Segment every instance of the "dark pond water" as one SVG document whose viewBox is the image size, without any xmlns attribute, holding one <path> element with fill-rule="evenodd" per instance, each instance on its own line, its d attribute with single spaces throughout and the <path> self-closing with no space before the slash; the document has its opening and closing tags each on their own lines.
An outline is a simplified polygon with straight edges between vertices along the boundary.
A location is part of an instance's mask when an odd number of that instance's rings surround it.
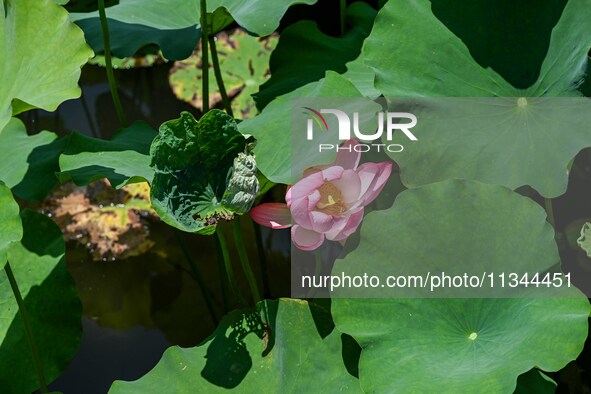
<svg viewBox="0 0 591 394">
<path fill-rule="evenodd" d="M 112 382 L 117 379 L 134 380 L 148 372 L 158 361 L 165 350 L 171 345 L 196 346 L 214 331 L 215 325 L 177 238 L 179 234 L 155 219 L 149 222 L 150 237 L 155 244 L 146 254 L 121 260 L 109 261 L 94 261 L 86 248 L 73 241 L 67 244 L 66 260 L 68 269 L 76 282 L 83 306 L 83 337 L 78 354 L 60 377 L 50 386 L 50 390 L 71 393 L 99 394 L 107 392 Z M 80 84 L 83 92 L 82 99 L 65 102 L 54 114 L 35 109 L 22 117 L 31 133 L 47 129 L 64 136 L 74 130 L 90 136 L 110 139 L 119 127 L 103 68 L 89 65 L 84 67 Z M 179 117 L 180 111 L 188 111 L 199 117 L 199 111 L 175 98 L 170 89 L 167 77 L 171 64 L 161 64 L 153 67 L 116 71 L 122 102 L 129 121 L 143 119 L 156 129 L 165 121 Z M 218 319 L 227 311 L 240 306 L 231 300 L 224 302 L 216 251 L 214 237 L 180 234 L 199 270 L 212 293 Z M 289 296 L 289 233 L 285 231 L 273 232 L 262 229 L 268 275 L 273 281 L 264 281 L 268 297 Z M 263 285 L 259 254 L 256 244 L 252 222 L 245 216 L 242 223 L 247 249 L 260 285 Z M 248 288 L 241 272 L 237 256 L 232 256 L 239 285 L 244 294 L 248 294 Z M 231 240 L 232 226 L 224 226 L 226 237 Z"/>
</svg>

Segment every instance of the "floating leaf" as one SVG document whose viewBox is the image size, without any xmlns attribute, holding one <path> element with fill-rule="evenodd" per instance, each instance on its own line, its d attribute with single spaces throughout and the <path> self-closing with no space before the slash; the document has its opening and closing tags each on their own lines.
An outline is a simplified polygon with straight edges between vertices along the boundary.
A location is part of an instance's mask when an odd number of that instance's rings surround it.
<svg viewBox="0 0 591 394">
<path fill-rule="evenodd" d="M 58 139 L 56 134 L 46 131 L 42 131 L 36 135 L 28 136 L 24 125 L 18 118 L 12 118 L 0 134 L 0 155 L 3 159 L 0 163 L 0 178 L 7 186 L 11 187 L 16 196 L 28 200 L 41 200 L 54 188 L 58 180 L 54 173 L 59 170 L 58 159 L 65 146 L 65 139 Z"/>
<path fill-rule="evenodd" d="M 325 324 L 331 318 L 327 311 L 301 300 L 282 299 L 277 301 L 263 301 L 257 310 L 235 311 L 225 317 L 216 331 L 205 343 L 197 347 L 187 349 L 172 347 L 165 352 L 162 359 L 151 372 L 134 382 L 115 381 L 109 393 L 161 392 L 165 391 L 218 393 L 233 389 L 239 392 L 310 392 L 311 389 L 328 393 L 361 393 L 358 381 L 347 372 L 343 359 L 340 333 L 333 329 L 321 336 L 317 324 Z"/>
<path fill-rule="evenodd" d="M 270 55 L 277 43 L 277 36 L 272 36 L 262 39 L 252 37 L 242 30 L 236 29 L 232 34 L 220 33 L 216 38 L 216 46 L 225 87 L 231 102 L 232 108 L 236 117 L 245 118 L 253 116 L 255 112 L 254 100 L 250 97 L 267 78 L 269 71 L 268 63 Z M 169 81 L 175 95 L 180 99 L 187 102 L 201 110 L 203 101 L 201 92 L 202 86 L 201 52 L 199 47 L 187 60 L 177 61 L 170 71 Z M 221 105 L 221 98 L 212 66 L 209 70 L 209 104 L 210 108 Z"/>
<path fill-rule="evenodd" d="M 294 116 L 294 110 L 299 110 L 298 115 L 304 107 L 319 100 L 326 99 L 332 105 L 338 105 L 341 110 L 351 112 L 360 112 L 360 127 L 375 127 L 374 114 L 382 108 L 372 101 L 364 99 L 352 83 L 335 72 L 328 71 L 325 78 L 319 81 L 310 83 L 292 92 L 279 97 L 269 104 L 260 115 L 244 121 L 239 124 L 239 129 L 243 134 L 252 135 L 258 140 L 254 152 L 256 153 L 258 169 L 270 180 L 277 183 L 293 184 L 302 177 L 304 169 L 320 164 L 328 164 L 336 158 L 336 151 L 324 152 L 318 152 L 318 147 L 311 147 L 306 138 L 305 118 L 301 117 L 296 123 Z M 335 132 L 322 134 L 315 142 L 339 144 L 338 137 Z M 329 128 L 335 130 L 339 128 L 332 116 L 328 121 Z"/>
<path fill-rule="evenodd" d="M 251 207 L 243 200 L 240 207 L 234 203 L 226 205 L 223 199 L 234 170 L 234 160 L 242 153 L 246 152 L 248 140 L 238 131 L 235 120 L 220 110 L 212 110 L 204 115 L 198 123 L 189 112 L 181 112 L 181 118 L 162 123 L 158 136 L 153 141 L 150 152 L 155 173 L 151 193 L 153 207 L 163 221 L 184 231 L 211 234 L 215 229 L 216 223 L 221 220 L 230 220 L 234 213 L 243 214 Z M 245 192 L 252 192 L 252 186 L 256 183 L 258 191 L 258 182 L 253 174 L 252 183 Z M 256 167 L 247 169 L 256 173 Z M 244 172 L 242 176 L 250 176 Z M 232 190 L 233 195 L 238 191 Z"/>
<path fill-rule="evenodd" d="M 43 206 L 43 211 L 51 215 L 62 230 L 66 240 L 73 240 L 89 248 L 94 261 L 122 259 L 143 254 L 152 247 L 154 243 L 150 238 L 150 232 L 146 221 L 147 217 L 156 215 L 151 208 L 149 197 L 150 189 L 146 182 L 136 183 L 127 185 L 118 190 L 113 189 L 107 182 L 99 181 L 87 186 L 77 187 L 69 183 L 61 187 L 45 200 Z"/>
<path fill-rule="evenodd" d="M 8 253 L 9 261 L 25 305 L 47 384 L 59 376 L 77 352 L 82 333 L 81 320 L 82 308 L 77 295 L 76 286 L 65 266 L 64 255 L 65 247 L 61 232 L 52 220 L 36 212 L 25 210 L 22 214 L 24 234 L 21 242 L 12 244 Z M 3 365 L 11 367 L 0 368 L 0 385 L 5 393 L 29 393 L 39 388 L 39 383 L 25 334 L 18 307 L 5 272 L 0 272 L 0 302 L 3 306 L 0 310 L 0 355 Z"/>
<path fill-rule="evenodd" d="M 19 216 L 19 207 L 13 197 L 10 189 L 0 180 L 0 269 L 3 268 L 7 260 L 7 249 L 11 243 L 19 241 L 22 236 L 22 227 L 21 220 Z"/>
<path fill-rule="evenodd" d="M 591 224 L 589 223 L 585 223 L 582 228 L 580 232 L 580 236 L 577 240 L 578 245 L 585 251 L 588 257 L 591 257 Z"/>
<path fill-rule="evenodd" d="M 365 3 L 357 2 L 350 5 L 347 9 L 346 23 L 350 27 L 341 37 L 334 37 L 327 35 L 320 30 L 315 22 L 307 20 L 298 22 L 289 26 L 282 32 L 276 49 L 271 56 L 270 64 L 271 70 L 271 78 L 260 87 L 260 92 L 254 96 L 258 108 L 262 109 L 271 101 L 277 97 L 290 92 L 308 83 L 322 79 L 329 69 L 343 74 L 347 69 L 346 63 L 355 59 L 359 56 L 363 41 L 370 33 L 376 13 L 375 9 Z"/>
<path fill-rule="evenodd" d="M 59 161 L 61 172 L 58 177 L 62 183 L 71 180 L 78 185 L 85 185 L 104 178 L 108 179 L 113 187 L 118 188 L 130 183 L 152 181 L 153 171 L 150 167 L 149 147 L 157 133 L 144 121 L 139 121 L 126 128 L 119 130 L 112 140 L 108 141 L 89 137 L 79 133 L 75 132 L 70 135 L 65 151 L 60 157 Z"/>
<path fill-rule="evenodd" d="M 149 53 L 141 56 L 128 57 L 122 58 L 112 57 L 112 67 L 115 69 L 129 69 L 134 68 L 149 67 L 166 63 L 168 61 L 159 53 L 153 54 Z M 105 59 L 105 55 L 97 55 L 89 60 L 88 64 L 97 65 L 101 67 L 106 67 Z"/>
<path fill-rule="evenodd" d="M 80 74 L 80 68 L 92 56 L 92 52 L 85 43 L 83 35 L 79 28 L 67 22 L 67 11 L 50 0 L 11 0 L 0 2 L 0 79 L 2 83 L 0 94 L 0 133 L 9 121 L 11 116 L 35 107 L 53 111 L 65 100 L 80 97 L 80 90 L 77 84 Z"/>
<path fill-rule="evenodd" d="M 487 392 L 511 392 L 515 387 L 517 376 L 535 367 L 548 371 L 556 371 L 578 356 L 585 342 L 590 306 L 586 298 L 576 289 L 554 289 L 540 285 L 497 295 L 523 298 L 415 298 L 333 299 L 333 314 L 337 329 L 354 337 L 363 348 L 359 366 L 359 377 L 363 390 L 370 392 L 480 392 L 484 386 Z M 559 260 L 552 227 L 546 222 L 543 209 L 530 200 L 502 187 L 460 180 L 439 183 L 401 192 L 390 209 L 367 214 L 361 230 L 359 246 L 334 264 L 332 275 L 367 273 L 374 275 L 420 275 L 428 270 L 432 275 L 482 272 L 504 273 L 547 270 Z M 485 285 L 468 294 L 459 289 L 430 294 L 425 290 L 419 294 L 429 297 L 466 295 L 476 297 L 487 294 Z M 388 293 L 400 297 L 414 297 L 416 289 L 405 287 Z M 384 295 L 381 288 L 374 296 Z"/>
<path fill-rule="evenodd" d="M 589 109 L 583 100 L 576 104 L 565 99 L 541 100 L 534 97 L 580 96 L 577 87 L 583 77 L 588 60 L 587 53 L 591 45 L 591 29 L 587 22 L 591 17 L 591 2 L 547 2 L 534 10 L 524 3 L 504 1 L 491 6 L 486 0 L 473 1 L 468 5 L 447 0 L 422 0 L 411 2 L 392 0 L 384 6 L 364 47 L 364 60 L 376 73 L 376 88 L 387 97 L 509 97 L 513 99 L 472 100 L 463 107 L 457 99 L 455 107 L 443 100 L 442 107 L 434 110 L 434 106 L 418 112 L 417 136 L 419 141 L 394 158 L 400 165 L 404 184 L 410 187 L 452 178 L 474 179 L 515 188 L 529 184 L 546 197 L 556 197 L 567 189 L 567 163 L 582 149 L 591 145 L 591 133 L 583 125 L 587 124 Z M 436 116 L 442 116 L 436 125 L 432 124 Z M 450 116 L 443 112 L 451 108 L 454 112 Z"/>
</svg>

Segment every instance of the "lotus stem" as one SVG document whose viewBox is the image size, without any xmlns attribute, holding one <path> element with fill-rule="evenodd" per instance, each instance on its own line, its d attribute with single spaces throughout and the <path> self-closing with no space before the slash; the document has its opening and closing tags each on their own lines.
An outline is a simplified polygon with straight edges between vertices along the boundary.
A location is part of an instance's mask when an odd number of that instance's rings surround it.
<svg viewBox="0 0 591 394">
<path fill-rule="evenodd" d="M 216 229 L 215 235 L 220 248 L 223 259 L 224 265 L 229 283 L 232 290 L 235 295 L 238 299 L 241 304 L 246 305 L 244 299 L 237 286 L 237 283 L 234 274 L 232 264 L 226 239 L 220 226 L 218 225 Z"/>
<path fill-rule="evenodd" d="M 214 326 L 217 326 L 219 322 L 216 315 L 213 301 L 210 294 L 209 290 L 206 285 L 203 277 L 198 269 L 196 264 L 191 255 L 186 245 L 186 244 L 178 230 L 175 229 L 174 232 L 175 236 L 184 255 L 192 271 L 192 275 L 196 281 L 201 291 L 205 301 L 208 310 L 212 319 Z"/>
<path fill-rule="evenodd" d="M 233 112 L 229 98 L 227 94 L 222 76 L 216 45 L 215 37 L 212 34 L 209 38 L 209 42 L 212 59 L 212 63 L 215 76 L 222 100 L 223 107 L 229 115 L 233 117 Z"/>
<path fill-rule="evenodd" d="M 118 93 L 112 65 L 112 60 L 110 46 L 110 40 L 105 8 L 104 0 L 98 0 L 99 10 L 99 15 L 101 24 L 105 57 L 105 62 L 108 82 L 113 102 L 121 127 L 127 127 L 128 123 L 124 112 L 121 103 Z"/>
<path fill-rule="evenodd" d="M 315 262 L 314 269 L 314 277 L 319 277 L 322 275 L 323 267 L 323 261 L 322 252 L 321 248 L 319 248 L 314 251 Z M 313 299 L 317 291 L 317 288 L 312 287 L 307 293 L 306 298 L 311 299 Z"/>
<path fill-rule="evenodd" d="M 268 266 L 264 246 L 262 236 L 261 227 L 257 222 L 252 221 L 253 226 L 254 230 L 256 243 L 258 252 L 262 275 L 263 289 L 263 294 L 265 297 L 270 295 L 270 282 L 269 277 Z"/>
<path fill-rule="evenodd" d="M 204 114 L 209 111 L 209 71 L 208 48 L 208 38 L 207 11 L 206 0 L 200 0 L 200 18 L 201 32 L 202 54 L 202 63 L 201 67 L 202 71 L 202 111 Z"/>
<path fill-rule="evenodd" d="M 322 273 L 323 265 L 323 261 L 322 252 L 320 248 L 315 251 L 315 270 L 314 275 L 317 277 L 321 275 Z"/>
<path fill-rule="evenodd" d="M 239 216 L 235 216 L 233 222 L 234 237 L 238 252 L 241 264 L 249 286 L 253 299 L 255 306 L 261 299 L 260 292 L 258 288 L 257 282 L 252 270 L 243 239 Z"/>
<path fill-rule="evenodd" d="M 345 32 L 346 26 L 346 17 L 347 1 L 345 0 L 340 0 L 340 32 L 341 36 L 343 36 Z"/>
<path fill-rule="evenodd" d="M 547 215 L 548 222 L 553 226 L 551 227 L 555 227 L 555 223 L 554 216 L 552 199 L 548 198 L 544 199 L 545 204 L 545 208 Z"/>
<path fill-rule="evenodd" d="M 220 286 L 222 294 L 222 301 L 224 310 L 224 314 L 229 313 L 228 295 L 228 291 L 227 274 L 225 270 L 221 247 L 218 239 L 214 236 L 214 240 L 216 251 L 217 259 L 218 271 L 220 282 Z"/>
<path fill-rule="evenodd" d="M 41 393 L 48 393 L 48 390 L 38 350 L 32 331 L 27 311 L 15 278 L 9 262 L 7 262 L 5 266 L 5 270 L 11 287 L 19 309 L 19 313 L 22 319 L 27 339 L 40 385 L 40 389 Z"/>
</svg>

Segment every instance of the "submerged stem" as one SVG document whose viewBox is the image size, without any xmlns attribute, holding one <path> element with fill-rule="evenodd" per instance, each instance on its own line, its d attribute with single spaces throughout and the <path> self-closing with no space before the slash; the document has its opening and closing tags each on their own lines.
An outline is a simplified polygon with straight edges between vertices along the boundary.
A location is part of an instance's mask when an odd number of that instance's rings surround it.
<svg viewBox="0 0 591 394">
<path fill-rule="evenodd" d="M 209 43 L 212 59 L 212 64 L 217 85 L 218 85 L 224 108 L 229 115 L 233 117 L 233 112 L 229 98 L 227 94 L 221 72 L 221 69 L 219 64 L 219 60 L 216 47 L 215 36 L 209 36 Z"/>
<path fill-rule="evenodd" d="M 238 252 L 242 267 L 248 283 L 255 305 L 261 300 L 260 292 L 257 284 L 256 279 L 251 268 L 249 259 L 247 254 L 245 245 L 243 240 L 242 233 L 239 216 L 235 216 L 234 221 L 233 219 L 234 225 L 233 229 L 234 231 L 234 237 Z"/>
<path fill-rule="evenodd" d="M 545 204 L 545 208 L 547 215 L 548 222 L 553 226 L 551 227 L 555 227 L 554 215 L 553 208 L 552 199 L 548 198 L 544 199 Z"/>
<path fill-rule="evenodd" d="M 220 226 L 218 225 L 215 232 L 216 240 L 218 241 L 220 249 L 222 254 L 224 265 L 230 286 L 233 292 L 238 299 L 240 303 L 245 304 L 244 299 L 238 288 L 233 269 L 228 247 L 226 239 Z"/>
<path fill-rule="evenodd" d="M 321 276 L 323 271 L 323 261 L 322 252 L 320 248 L 315 250 L 314 254 L 315 260 L 314 271 L 313 278 L 317 278 Z M 317 288 L 312 287 L 308 292 L 306 296 L 306 298 L 313 299 L 317 291 Z"/>
<path fill-rule="evenodd" d="M 340 0 L 340 32 L 341 36 L 344 35 L 346 26 L 346 15 L 347 1 L 345 0 Z"/>
<path fill-rule="evenodd" d="M 214 237 L 214 241 L 216 250 L 217 258 L 218 272 L 220 281 L 220 285 L 222 294 L 222 299 L 224 310 L 224 314 L 229 313 L 228 296 L 228 291 L 227 274 L 225 270 L 224 262 L 222 254 L 221 246 L 217 237 Z"/>
<path fill-rule="evenodd" d="M 99 14 L 102 31 L 106 70 L 110 91 L 115 108 L 121 127 L 127 127 L 127 121 L 120 100 L 117 90 L 112 64 L 110 45 L 110 40 L 107 20 L 106 16 L 104 0 L 98 0 Z"/>
<path fill-rule="evenodd" d="M 268 267 L 265 250 L 263 242 L 261 228 L 259 224 L 253 221 L 252 221 L 255 234 L 255 238 L 257 246 L 262 275 L 263 289 L 263 296 L 267 298 L 270 294 L 270 283 L 269 276 Z"/>
<path fill-rule="evenodd" d="M 217 326 L 219 322 L 216 315 L 214 305 L 209 290 L 206 285 L 203 277 L 198 269 L 196 264 L 191 255 L 188 249 L 186 244 L 178 230 L 174 229 L 175 236 L 184 255 L 191 269 L 193 276 L 197 283 L 201 291 L 205 301 L 208 310 L 211 316 L 214 326 Z"/>
<path fill-rule="evenodd" d="M 314 274 L 316 278 L 317 277 L 321 276 L 323 268 L 323 259 L 321 249 L 317 249 L 315 252 L 315 270 Z"/>
<path fill-rule="evenodd" d="M 206 0 L 200 0 L 200 18 L 201 32 L 202 54 L 202 63 L 201 67 L 202 71 L 202 112 L 205 113 L 209 111 L 209 72 L 208 49 L 208 32 L 207 21 Z"/>
<path fill-rule="evenodd" d="M 40 385 L 40 391 L 47 394 L 48 390 L 43 370 L 38 351 L 30 324 L 27 311 L 11 267 L 8 261 L 5 266 L 5 271 L 7 276 L 19 309 L 19 313 L 23 322 L 25 332 L 32 356 L 36 372 Z"/>
</svg>

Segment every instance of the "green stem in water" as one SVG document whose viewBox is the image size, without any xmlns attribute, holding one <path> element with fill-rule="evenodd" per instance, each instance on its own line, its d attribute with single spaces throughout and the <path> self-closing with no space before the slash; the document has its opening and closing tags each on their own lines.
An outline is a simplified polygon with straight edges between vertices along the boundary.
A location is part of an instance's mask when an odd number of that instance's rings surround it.
<svg viewBox="0 0 591 394">
<path fill-rule="evenodd" d="M 5 271 L 7 276 L 19 309 L 19 313 L 22 319 L 25 332 L 32 356 L 36 372 L 40 385 L 40 391 L 43 393 L 48 393 L 48 390 L 43 370 L 38 351 L 33 335 L 25 305 L 12 270 L 8 261 L 5 266 Z"/>
<path fill-rule="evenodd" d="M 193 276 L 197 283 L 201 291 L 203 296 L 206 303 L 207 308 L 211 316 L 214 326 L 217 326 L 219 322 L 216 315 L 213 301 L 210 294 L 209 290 L 206 285 L 203 277 L 198 269 L 196 264 L 191 255 L 186 245 L 186 244 L 178 230 L 175 229 L 174 232 L 175 236 L 184 255 L 191 269 Z"/>
<path fill-rule="evenodd" d="M 346 17 L 347 1 L 345 0 L 340 0 L 340 30 L 341 36 L 343 36 L 345 32 L 346 24 Z"/>
<path fill-rule="evenodd" d="M 551 227 L 555 227 L 554 215 L 553 208 L 552 199 L 546 198 L 545 199 L 545 208 L 547 215 L 548 222 L 553 226 Z"/>
<path fill-rule="evenodd" d="M 209 70 L 208 47 L 208 33 L 206 4 L 206 0 L 200 0 L 200 17 L 201 33 L 202 55 L 202 111 L 204 114 L 209 111 Z"/>
<path fill-rule="evenodd" d="M 224 310 L 224 314 L 229 313 L 228 295 L 228 291 L 227 274 L 225 270 L 221 247 L 219 241 L 217 237 L 213 237 L 215 245 L 217 257 L 218 272 L 220 281 L 220 286 L 222 293 L 222 299 Z"/>
<path fill-rule="evenodd" d="M 209 43 L 212 59 L 212 64 L 217 84 L 219 89 L 223 104 L 224 108 L 229 115 L 233 117 L 233 113 L 228 95 L 227 94 L 222 76 L 216 45 L 215 36 L 209 36 Z"/>
<path fill-rule="evenodd" d="M 314 252 L 315 258 L 314 277 L 319 277 L 322 275 L 323 265 L 323 261 L 321 249 L 319 248 Z M 317 288 L 312 288 L 308 293 L 306 298 L 313 299 L 317 291 Z"/>
<path fill-rule="evenodd" d="M 315 270 L 314 275 L 317 277 L 321 275 L 322 274 L 323 262 L 322 254 L 321 249 L 317 249 L 315 252 Z"/>
<path fill-rule="evenodd" d="M 269 276 L 268 267 L 265 250 L 263 242 L 261 228 L 259 224 L 253 221 L 252 220 L 255 235 L 262 275 L 263 287 L 263 293 L 264 297 L 268 297 L 270 294 L 270 283 Z"/>
<path fill-rule="evenodd" d="M 234 221 L 233 219 L 234 224 L 233 228 L 234 232 L 234 237 L 242 267 L 252 294 L 255 306 L 261 299 L 260 292 L 257 284 L 256 279 L 251 268 L 249 259 L 247 254 L 245 245 L 243 240 L 242 233 L 239 216 L 235 216 Z"/>
<path fill-rule="evenodd" d="M 112 64 L 110 45 L 110 40 L 107 20 L 106 16 L 104 0 L 98 0 L 99 10 L 99 14 L 102 31 L 107 76 L 111 95 L 119 121 L 122 127 L 127 127 L 128 124 L 120 100 L 117 90 Z"/>
<path fill-rule="evenodd" d="M 244 299 L 237 286 L 237 283 L 234 274 L 232 264 L 226 239 L 220 226 L 218 225 L 216 229 L 215 235 L 220 247 L 222 254 L 224 265 L 230 286 L 233 292 L 238 299 L 241 304 L 246 305 Z"/>
</svg>

